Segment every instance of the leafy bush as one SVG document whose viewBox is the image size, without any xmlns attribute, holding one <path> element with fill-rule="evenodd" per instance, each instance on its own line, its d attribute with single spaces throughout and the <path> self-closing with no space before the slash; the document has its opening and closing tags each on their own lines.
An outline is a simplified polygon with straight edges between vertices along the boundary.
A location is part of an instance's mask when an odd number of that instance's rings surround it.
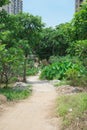
<svg viewBox="0 0 87 130">
<path fill-rule="evenodd" d="M 55 62 L 59 61 L 60 57 L 58 56 L 50 56 L 49 60 L 49 64 L 50 62 L 51 64 Z"/>
<path fill-rule="evenodd" d="M 78 41 L 77 41 L 71 44 L 68 50 L 68 52 L 72 55 L 78 56 L 83 62 L 83 63 L 87 68 L 87 40 L 80 40 Z"/>
<path fill-rule="evenodd" d="M 73 62 L 73 61 L 70 60 L 72 59 L 68 60 L 70 59 L 66 60 L 60 60 L 60 62 L 56 62 L 48 66 L 43 69 L 41 74 L 40 77 L 42 79 L 46 79 L 50 80 L 55 79 L 64 79 L 66 76 L 66 72 L 70 69 L 74 69 L 72 70 L 76 69 L 74 70 L 80 74 L 84 74 L 85 73 L 85 69 L 81 64 L 81 63 L 78 64 Z"/>
<path fill-rule="evenodd" d="M 36 75 L 38 72 L 38 68 L 33 67 L 29 69 L 28 68 L 26 75 L 28 76 L 32 75 Z"/>
<path fill-rule="evenodd" d="M 11 100 L 9 101 L 14 100 L 18 100 L 27 98 L 31 93 L 31 90 L 29 89 L 24 90 L 20 91 L 17 91 L 11 88 L 0 88 L 0 94 L 2 94 L 6 96 L 8 100 Z"/>
<path fill-rule="evenodd" d="M 10 80 L 11 83 L 16 82 L 18 81 L 18 77 L 12 77 Z"/>
<path fill-rule="evenodd" d="M 87 78 L 86 71 L 84 74 L 85 69 L 84 71 L 82 70 L 80 69 L 82 68 L 79 68 L 79 72 L 77 69 L 73 68 L 69 69 L 66 71 L 66 80 L 67 78 L 70 82 L 70 85 L 77 86 L 83 86 L 83 87 L 87 86 Z"/>
</svg>

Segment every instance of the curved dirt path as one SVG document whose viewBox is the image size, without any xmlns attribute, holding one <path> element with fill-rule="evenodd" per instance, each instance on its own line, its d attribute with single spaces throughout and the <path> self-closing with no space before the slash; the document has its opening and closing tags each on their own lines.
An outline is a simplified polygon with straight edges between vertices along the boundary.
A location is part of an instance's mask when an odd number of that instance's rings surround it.
<svg viewBox="0 0 87 130">
<path fill-rule="evenodd" d="M 6 112 L 0 117 L 0 130 L 60 130 L 57 125 L 58 120 L 54 117 L 50 116 L 51 112 L 52 112 L 53 106 L 57 95 L 55 89 L 49 82 L 45 81 L 40 81 L 38 80 L 38 76 L 33 76 L 35 77 L 31 77 L 27 80 L 33 85 L 33 93 L 31 97 L 25 100 L 24 100 L 17 104 L 12 107 L 8 108 Z"/>
</svg>

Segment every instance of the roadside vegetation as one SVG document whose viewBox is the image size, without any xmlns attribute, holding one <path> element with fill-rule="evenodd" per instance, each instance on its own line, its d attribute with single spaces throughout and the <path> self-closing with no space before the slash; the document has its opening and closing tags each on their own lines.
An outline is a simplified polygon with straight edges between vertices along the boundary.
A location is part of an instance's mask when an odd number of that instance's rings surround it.
<svg viewBox="0 0 87 130">
<path fill-rule="evenodd" d="M 27 81 L 26 77 L 32 75 L 36 75 L 39 71 L 41 72 L 40 77 L 41 79 L 54 80 L 52 79 L 61 80 L 60 84 L 67 84 L 71 86 L 76 86 L 80 87 L 85 88 L 87 89 L 87 1 L 83 2 L 78 12 L 76 12 L 71 22 L 55 26 L 55 28 L 49 27 L 45 27 L 45 25 L 42 21 L 41 17 L 37 16 L 33 16 L 32 14 L 26 13 L 20 13 L 16 15 L 10 15 L 8 14 L 3 10 L 0 11 L 0 93 L 5 95 L 8 99 L 8 100 L 21 99 L 25 98 L 29 95 L 31 91 L 27 90 L 19 91 L 17 91 L 13 89 L 13 85 L 9 89 L 9 84 L 13 84 L 17 81 L 21 81 L 26 83 Z M 85 92 L 85 93 L 67 96 L 63 96 L 59 98 L 58 97 L 57 113 L 58 115 L 63 117 L 63 124 L 68 126 L 70 124 L 75 123 L 77 117 L 78 119 L 83 118 L 83 114 L 84 112 L 87 117 L 87 112 L 85 113 L 87 109 L 87 92 Z M 9 0 L 2 0 L 1 4 L 0 2 L 0 7 L 8 3 Z M 66 113 L 70 110 L 71 108 L 72 112 Z M 59 83 L 58 85 L 55 86 L 59 86 Z"/>
<path fill-rule="evenodd" d="M 87 117 L 87 93 L 78 93 L 80 94 L 67 95 L 58 97 L 57 102 L 56 114 L 59 118 L 59 115 L 62 119 L 62 130 L 66 130 L 65 129 L 68 128 L 67 130 L 73 130 L 71 129 L 81 130 L 81 129 L 85 130 L 87 129 L 87 125 L 85 121 L 86 121 Z"/>
<path fill-rule="evenodd" d="M 87 8 L 87 1 L 85 1 L 81 6 L 78 12 L 75 13 L 74 17 L 70 23 L 61 24 L 54 29 L 50 28 L 49 30 L 45 30 L 49 32 L 47 33 L 45 33 L 43 39 L 44 43 L 42 42 L 43 49 L 42 54 L 42 56 L 39 49 L 40 56 L 41 58 L 45 56 L 49 64 L 43 68 L 40 77 L 42 79 L 46 79 L 51 80 L 56 79 L 61 81 L 57 83 L 56 82 L 56 87 L 69 86 L 74 86 L 78 87 L 83 88 L 85 92 L 74 94 L 72 92 L 72 94 L 60 96 L 58 97 L 57 102 L 56 108 L 57 110 L 57 116 L 62 118 L 62 129 L 65 130 L 75 130 L 73 129 L 80 130 L 86 130 L 87 128 L 87 81 L 87 21 L 86 23 L 87 17 L 87 12 L 86 14 Z M 45 46 L 45 40 L 47 40 L 47 44 Z M 49 53 L 49 54 L 47 53 L 48 51 Z"/>
<path fill-rule="evenodd" d="M 45 79 L 52 80 L 52 79 L 65 80 L 69 81 L 70 85 L 82 87 L 87 87 L 87 45 L 86 24 L 87 15 L 86 14 L 87 5 L 87 1 L 84 1 L 78 12 L 75 13 L 74 17 L 70 23 L 60 24 L 60 25 L 55 27 L 55 29 L 50 28 L 45 30 L 47 33 L 44 34 L 42 40 L 41 47 L 39 47 L 38 53 L 41 59 L 42 57 L 46 58 L 49 64 L 43 68 L 40 77 L 41 79 Z M 41 48 L 41 52 L 40 50 Z M 45 44 L 46 43 L 48 44 Z"/>
<path fill-rule="evenodd" d="M 20 90 L 9 88 L 0 88 L 0 94 L 4 94 L 2 95 L 6 96 L 7 100 L 10 101 L 15 101 L 24 99 L 30 96 L 32 91 L 31 91 L 30 87 L 31 86 L 27 87 L 28 88 L 24 90 Z"/>
</svg>

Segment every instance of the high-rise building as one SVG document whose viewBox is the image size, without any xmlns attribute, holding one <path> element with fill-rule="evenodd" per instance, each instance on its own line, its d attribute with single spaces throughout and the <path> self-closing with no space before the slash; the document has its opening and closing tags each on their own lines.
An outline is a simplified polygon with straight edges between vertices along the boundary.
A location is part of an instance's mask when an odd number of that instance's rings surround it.
<svg viewBox="0 0 87 130">
<path fill-rule="evenodd" d="M 16 14 L 23 11 L 23 1 L 21 0 L 10 0 L 10 3 L 9 4 L 2 7 L 1 8 L 0 10 L 5 9 L 3 10 L 7 11 L 7 13 L 12 14 Z"/>
<path fill-rule="evenodd" d="M 84 0 L 75 0 L 75 11 L 78 11 L 78 7 L 79 8 L 81 4 Z"/>
</svg>

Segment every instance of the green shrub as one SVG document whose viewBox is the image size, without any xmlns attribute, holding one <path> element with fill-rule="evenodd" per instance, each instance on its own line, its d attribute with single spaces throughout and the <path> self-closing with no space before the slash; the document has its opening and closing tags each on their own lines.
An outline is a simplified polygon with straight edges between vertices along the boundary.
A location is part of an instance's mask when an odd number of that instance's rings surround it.
<svg viewBox="0 0 87 130">
<path fill-rule="evenodd" d="M 81 60 L 82 60 L 83 63 L 86 67 L 87 69 L 87 40 L 78 40 L 80 41 L 73 42 L 67 51 L 68 51 L 68 53 L 74 56 L 76 56 Z"/>
<path fill-rule="evenodd" d="M 20 91 L 17 91 L 11 88 L 0 88 L 0 94 L 2 94 L 6 96 L 9 101 L 16 100 L 24 99 L 28 97 L 30 94 L 31 96 L 31 90 L 29 89 L 24 90 Z"/>
<path fill-rule="evenodd" d="M 84 74 L 84 72 L 81 68 L 79 71 L 74 68 L 70 69 L 69 68 L 66 72 L 66 79 L 70 81 L 70 85 L 76 86 L 80 86 L 85 87 L 87 86 L 87 76 L 85 72 Z M 81 73 L 80 71 L 81 69 Z"/>
<path fill-rule="evenodd" d="M 58 62 L 56 62 L 44 68 L 41 73 L 40 78 L 42 79 L 46 79 L 50 80 L 55 79 L 62 79 L 66 78 L 66 72 L 71 69 L 73 69 L 74 71 L 74 68 L 76 72 L 74 73 L 78 72 L 80 74 L 84 74 L 85 73 L 85 69 L 81 64 L 81 63 L 78 64 L 73 61 L 70 59 L 71 60 L 68 59 L 66 60 L 61 60 Z"/>
<path fill-rule="evenodd" d="M 10 80 L 11 83 L 14 82 L 18 81 L 18 77 L 12 77 Z"/>
<path fill-rule="evenodd" d="M 51 64 L 57 62 L 64 62 L 65 61 L 74 63 L 79 64 L 81 65 L 82 63 L 80 59 L 79 61 L 79 58 L 75 56 L 72 57 L 69 55 L 65 56 L 51 56 L 49 59 L 49 61 Z"/>
<path fill-rule="evenodd" d="M 51 64 L 55 62 L 59 61 L 60 57 L 58 56 L 50 56 L 49 60 L 49 64 L 50 62 Z"/>
<path fill-rule="evenodd" d="M 33 68 L 29 68 L 27 71 L 26 75 L 28 76 L 32 75 L 36 75 L 38 72 L 38 68 L 32 67 Z"/>
</svg>

